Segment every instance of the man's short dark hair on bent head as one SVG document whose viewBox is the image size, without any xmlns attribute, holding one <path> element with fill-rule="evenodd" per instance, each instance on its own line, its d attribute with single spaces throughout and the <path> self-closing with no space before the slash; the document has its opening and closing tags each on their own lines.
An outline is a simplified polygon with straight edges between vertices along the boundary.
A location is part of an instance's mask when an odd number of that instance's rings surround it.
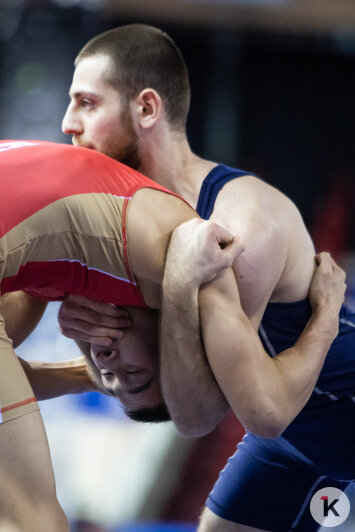
<svg viewBox="0 0 355 532">
<path fill-rule="evenodd" d="M 171 38 L 158 28 L 142 24 L 131 24 L 112 29 L 98 35 L 88 42 L 79 53 L 75 61 L 75 66 L 83 59 L 96 55 L 105 55 L 111 60 L 111 69 L 108 73 L 106 81 L 110 84 L 126 98 L 127 103 L 136 97 L 143 90 L 147 88 L 155 89 L 162 99 L 168 121 L 173 129 L 185 131 L 186 123 L 190 102 L 190 89 L 187 68 L 181 53 Z"/>
<path fill-rule="evenodd" d="M 171 418 L 166 406 L 164 403 L 163 403 L 155 407 L 136 410 L 132 410 L 124 409 L 126 415 L 130 418 L 135 421 L 142 422 L 158 423 L 162 422 L 171 421 Z"/>
</svg>

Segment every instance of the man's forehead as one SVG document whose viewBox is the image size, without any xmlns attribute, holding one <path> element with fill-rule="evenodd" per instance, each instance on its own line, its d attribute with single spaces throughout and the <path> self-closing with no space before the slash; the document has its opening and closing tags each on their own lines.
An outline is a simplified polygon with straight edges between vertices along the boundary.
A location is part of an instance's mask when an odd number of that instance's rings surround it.
<svg viewBox="0 0 355 532">
<path fill-rule="evenodd" d="M 81 75 L 85 75 L 85 73 L 92 76 L 93 75 L 97 78 L 101 78 L 111 70 L 112 63 L 110 59 L 107 55 L 99 54 L 94 55 L 85 57 L 79 60 L 76 64 L 74 73 L 74 77 Z"/>
<path fill-rule="evenodd" d="M 103 78 L 91 76 L 87 76 L 86 78 L 80 76 L 76 77 L 74 76 L 72 84 L 69 90 L 69 96 L 72 98 L 78 99 L 85 96 L 89 98 L 98 99 L 103 98 L 115 101 L 117 100 L 118 92 L 110 83 Z"/>
</svg>

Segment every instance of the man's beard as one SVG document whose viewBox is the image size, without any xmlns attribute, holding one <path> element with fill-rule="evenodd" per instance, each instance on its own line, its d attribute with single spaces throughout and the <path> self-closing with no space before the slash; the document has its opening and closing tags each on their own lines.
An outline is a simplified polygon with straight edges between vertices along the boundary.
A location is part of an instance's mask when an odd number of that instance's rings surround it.
<svg viewBox="0 0 355 532">
<path fill-rule="evenodd" d="M 141 167 L 141 156 L 138 144 L 138 140 L 135 141 L 128 144 L 124 147 L 122 147 L 114 152 L 113 155 L 109 155 L 109 156 L 122 163 L 130 167 L 135 170 L 139 170 Z"/>
<path fill-rule="evenodd" d="M 141 169 L 142 159 L 139 144 L 139 138 L 133 127 L 132 119 L 128 108 L 123 111 L 120 119 L 121 125 L 121 133 L 117 135 L 105 152 L 106 155 L 136 170 Z"/>
</svg>

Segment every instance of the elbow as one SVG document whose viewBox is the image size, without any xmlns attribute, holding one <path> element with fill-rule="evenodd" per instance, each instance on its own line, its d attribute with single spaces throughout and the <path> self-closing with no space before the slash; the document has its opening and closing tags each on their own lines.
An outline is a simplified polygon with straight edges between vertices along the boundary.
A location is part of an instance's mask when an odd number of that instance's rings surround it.
<svg viewBox="0 0 355 532">
<path fill-rule="evenodd" d="M 283 428 L 278 425 L 269 423 L 253 423 L 252 425 L 246 428 L 251 432 L 256 435 L 261 437 L 270 439 L 274 439 L 280 436 L 283 432 Z"/>
<path fill-rule="evenodd" d="M 208 434 L 216 427 L 218 423 L 216 423 L 211 420 L 204 420 L 204 422 L 196 422 L 196 418 L 190 422 L 185 418 L 180 420 L 174 417 L 172 420 L 179 434 L 185 437 L 190 438 L 198 438 L 204 436 Z"/>
<path fill-rule="evenodd" d="M 207 434 L 209 433 L 207 432 L 195 430 L 191 430 L 187 429 L 187 431 L 185 428 L 181 429 L 181 428 L 176 426 L 178 433 L 182 436 L 186 438 L 191 438 L 191 439 L 195 438 L 199 438 Z"/>
<path fill-rule="evenodd" d="M 168 408 L 172 420 L 177 430 L 182 436 L 192 438 L 198 438 L 207 435 L 213 431 L 222 420 L 230 409 L 229 405 L 223 396 L 223 400 L 214 401 L 213 406 L 210 403 L 208 406 L 201 404 L 195 409 L 186 410 L 172 413 L 172 411 Z"/>
<path fill-rule="evenodd" d="M 287 427 L 291 420 L 286 419 L 284 413 L 277 409 L 272 408 L 265 411 L 259 411 L 257 415 L 251 416 L 250 420 L 244 425 L 246 429 L 256 435 L 261 437 L 270 439 L 274 439 L 280 436 L 284 431 Z"/>
<path fill-rule="evenodd" d="M 185 424 L 179 423 L 174 421 L 175 426 L 180 435 L 181 435 L 188 438 L 199 438 L 208 434 L 215 428 L 215 425 L 207 426 L 206 425 L 202 426 L 193 425 L 191 426 Z"/>
</svg>

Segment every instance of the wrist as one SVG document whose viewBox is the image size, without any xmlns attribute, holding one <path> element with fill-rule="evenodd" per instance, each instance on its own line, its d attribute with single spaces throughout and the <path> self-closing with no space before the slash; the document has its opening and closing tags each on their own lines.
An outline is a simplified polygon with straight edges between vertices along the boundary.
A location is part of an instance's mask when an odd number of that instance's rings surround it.
<svg viewBox="0 0 355 532">
<path fill-rule="evenodd" d="M 334 340 L 338 333 L 339 323 L 339 314 L 338 309 L 334 308 L 328 304 L 319 304 L 313 308 L 313 312 L 311 320 L 316 331 L 317 331 L 326 338 L 328 337 L 329 339 Z"/>
</svg>

